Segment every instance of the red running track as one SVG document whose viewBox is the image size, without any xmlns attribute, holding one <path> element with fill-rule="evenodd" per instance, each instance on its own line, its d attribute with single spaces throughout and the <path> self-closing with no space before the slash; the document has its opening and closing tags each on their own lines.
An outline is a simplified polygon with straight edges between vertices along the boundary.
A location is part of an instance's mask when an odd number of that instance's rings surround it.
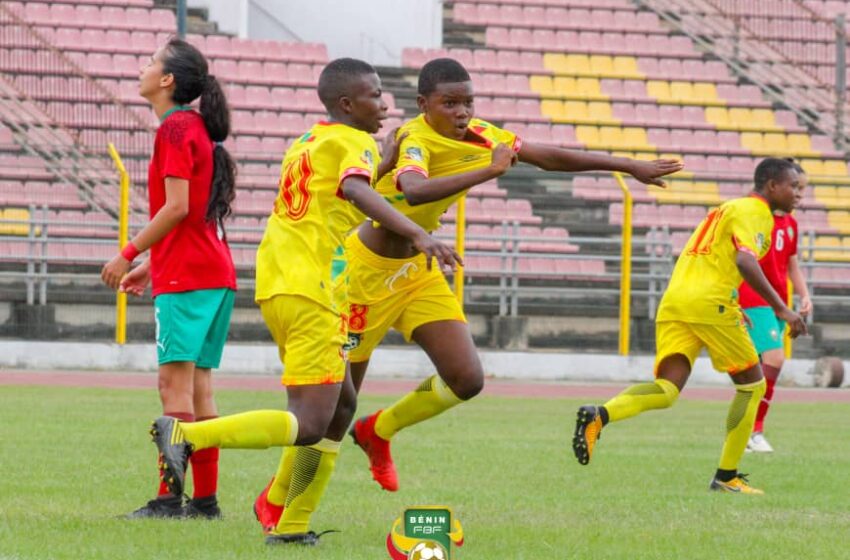
<svg viewBox="0 0 850 560">
<path fill-rule="evenodd" d="M 152 373 L 117 373 L 82 371 L 56 371 L 9 370 L 0 372 L 0 385 L 88 387 L 156 390 L 157 376 Z M 624 388 L 628 384 L 614 383 L 585 384 L 562 382 L 530 382 L 491 379 L 486 382 L 483 394 L 490 396 L 557 399 L 577 398 L 597 400 L 609 398 Z M 850 391 L 844 389 L 786 388 L 780 387 L 776 389 L 780 394 L 783 402 L 831 402 L 850 403 Z M 283 390 L 277 376 L 238 375 L 215 375 L 215 388 L 220 389 L 247 390 Z M 419 380 L 377 379 L 366 378 L 362 393 L 373 395 L 400 395 L 410 391 L 418 385 Z M 699 400 L 728 401 L 732 390 L 728 387 L 689 387 L 682 393 L 682 398 Z"/>
</svg>

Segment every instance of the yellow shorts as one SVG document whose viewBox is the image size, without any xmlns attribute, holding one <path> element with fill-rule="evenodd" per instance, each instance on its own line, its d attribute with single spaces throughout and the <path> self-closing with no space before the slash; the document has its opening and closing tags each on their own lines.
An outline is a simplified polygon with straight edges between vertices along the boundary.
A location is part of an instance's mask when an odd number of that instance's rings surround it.
<svg viewBox="0 0 850 560">
<path fill-rule="evenodd" d="M 259 302 L 261 312 L 271 334 L 278 346 L 280 359 L 284 367 L 281 381 L 284 386 L 327 384 L 341 383 L 345 375 L 345 364 L 346 356 L 343 347 L 346 341 L 345 325 L 341 316 L 311 299 L 295 295 L 282 294 Z"/>
<path fill-rule="evenodd" d="M 734 374 L 748 369 L 759 362 L 757 353 L 744 325 L 723 325 L 692 323 L 677 321 L 662 321 L 656 323 L 656 345 L 657 349 L 655 365 L 656 377 L 658 366 L 663 359 L 674 354 L 681 354 L 688 358 L 692 368 L 695 360 L 703 348 L 707 348 L 713 366 L 716 370 Z"/>
<path fill-rule="evenodd" d="M 349 299 L 348 334 L 349 361 L 354 362 L 366 361 L 391 327 L 401 332 L 408 341 L 416 327 L 438 321 L 452 320 L 466 322 L 464 312 L 441 271 L 435 262 L 431 270 L 427 270 L 425 257 L 421 254 L 407 259 L 395 259 L 380 256 L 367 249 L 354 231 L 346 240 L 349 278 L 348 295 Z"/>
</svg>

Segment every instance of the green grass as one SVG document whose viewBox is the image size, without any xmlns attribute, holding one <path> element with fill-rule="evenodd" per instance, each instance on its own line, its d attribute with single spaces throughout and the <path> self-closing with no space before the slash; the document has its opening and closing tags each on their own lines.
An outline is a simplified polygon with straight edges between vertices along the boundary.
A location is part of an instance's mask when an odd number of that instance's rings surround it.
<svg viewBox="0 0 850 560">
<path fill-rule="evenodd" d="M 773 456 L 746 456 L 741 469 L 768 494 L 763 497 L 720 495 L 706 491 L 722 444 L 726 403 L 684 401 L 669 411 L 648 414 L 607 428 L 591 466 L 579 467 L 567 446 L 577 401 L 482 398 L 398 435 L 393 448 L 401 479 L 401 490 L 393 495 L 382 491 L 371 480 L 364 457 L 347 439 L 326 498 L 314 520 L 314 529 L 340 528 L 344 532 L 327 536 L 317 549 L 266 548 L 251 510 L 253 499 L 275 470 L 280 451 L 223 451 L 219 495 L 224 521 L 123 521 L 114 518 L 145 503 L 155 486 L 154 449 L 147 435 L 148 420 L 159 414 L 156 394 L 150 391 L 12 387 L 0 388 L 0 559 L 214 559 L 303 558 L 380 560 L 388 557 L 383 544 L 393 521 L 407 505 L 440 504 L 452 506 L 465 528 L 466 544 L 455 553 L 460 559 L 717 559 L 756 558 L 785 559 L 846 558 L 850 525 L 846 476 L 850 469 L 850 434 L 845 405 L 782 403 L 781 394 L 769 420 L 770 440 L 778 451 Z M 220 391 L 217 399 L 223 413 L 281 406 L 284 393 Z M 368 412 L 392 399 L 366 397 L 360 409 Z"/>
</svg>

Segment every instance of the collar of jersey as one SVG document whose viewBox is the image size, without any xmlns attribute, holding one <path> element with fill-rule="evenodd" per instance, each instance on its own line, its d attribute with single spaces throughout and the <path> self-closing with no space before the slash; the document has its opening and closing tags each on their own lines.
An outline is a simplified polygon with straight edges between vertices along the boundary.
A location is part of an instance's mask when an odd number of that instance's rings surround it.
<svg viewBox="0 0 850 560">
<path fill-rule="evenodd" d="M 756 198 L 762 202 L 770 208 L 770 206 L 765 197 L 758 193 L 754 192 L 750 193 L 750 197 Z"/>
<path fill-rule="evenodd" d="M 163 122 L 172 114 L 179 111 L 189 111 L 193 109 L 187 105 L 176 105 L 167 111 L 165 113 L 160 120 L 160 122 Z"/>
<path fill-rule="evenodd" d="M 435 135 L 439 136 L 448 140 L 459 142 L 481 147 L 488 148 L 492 147 L 492 142 L 486 138 L 479 134 L 469 129 L 474 135 L 481 139 L 481 142 L 476 142 L 465 140 L 456 140 L 442 135 L 435 130 L 433 128 L 427 120 L 424 113 L 421 114 L 422 121 Z M 469 123 L 472 124 L 472 118 Z"/>
</svg>

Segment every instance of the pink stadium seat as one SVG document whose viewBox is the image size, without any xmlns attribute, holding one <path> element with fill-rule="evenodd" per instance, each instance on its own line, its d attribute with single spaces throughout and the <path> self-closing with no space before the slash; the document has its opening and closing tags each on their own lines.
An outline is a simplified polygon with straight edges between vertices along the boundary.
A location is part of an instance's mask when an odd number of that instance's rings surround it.
<svg viewBox="0 0 850 560">
<path fill-rule="evenodd" d="M 485 33 L 485 41 L 487 46 L 495 48 L 509 48 L 513 46 L 510 34 L 507 29 L 499 27 L 488 27 Z"/>
<path fill-rule="evenodd" d="M 230 57 L 232 50 L 230 37 L 219 35 L 210 35 L 205 38 L 206 55 L 213 57 Z"/>
<path fill-rule="evenodd" d="M 472 24 L 478 23 L 478 17 L 477 6 L 474 4 L 460 3 L 456 3 L 453 8 L 453 15 L 454 21 L 461 23 Z"/>
<path fill-rule="evenodd" d="M 612 104 L 612 113 L 615 118 L 626 123 L 633 124 L 649 122 L 645 120 L 645 114 L 641 115 L 641 109 L 645 107 L 652 107 L 648 105 L 640 105 L 636 106 L 630 103 L 617 102 Z"/>
<path fill-rule="evenodd" d="M 498 65 L 496 56 L 496 52 L 491 50 L 480 49 L 473 52 L 473 67 L 481 71 L 494 71 L 498 69 Z"/>
<path fill-rule="evenodd" d="M 263 72 L 263 66 L 259 61 L 247 60 L 241 59 L 238 63 L 238 76 L 241 81 L 253 83 L 269 83 L 275 76 L 266 76 Z"/>
<path fill-rule="evenodd" d="M 532 32 L 531 46 L 535 49 L 541 50 L 542 49 L 547 49 L 561 50 L 563 46 L 556 43 L 556 35 L 554 31 L 547 29 L 534 29 Z"/>
<path fill-rule="evenodd" d="M 152 28 L 159 30 L 172 31 L 176 30 L 176 18 L 173 11 L 164 9 L 153 9 L 150 14 L 150 24 Z"/>
<path fill-rule="evenodd" d="M 635 120 L 643 126 L 650 126 L 657 125 L 663 120 L 661 116 L 661 108 L 656 104 L 649 104 L 644 103 L 636 105 Z"/>
<path fill-rule="evenodd" d="M 290 63 L 288 66 L 287 72 L 290 83 L 301 85 L 314 85 L 312 66 L 302 63 Z"/>
</svg>

